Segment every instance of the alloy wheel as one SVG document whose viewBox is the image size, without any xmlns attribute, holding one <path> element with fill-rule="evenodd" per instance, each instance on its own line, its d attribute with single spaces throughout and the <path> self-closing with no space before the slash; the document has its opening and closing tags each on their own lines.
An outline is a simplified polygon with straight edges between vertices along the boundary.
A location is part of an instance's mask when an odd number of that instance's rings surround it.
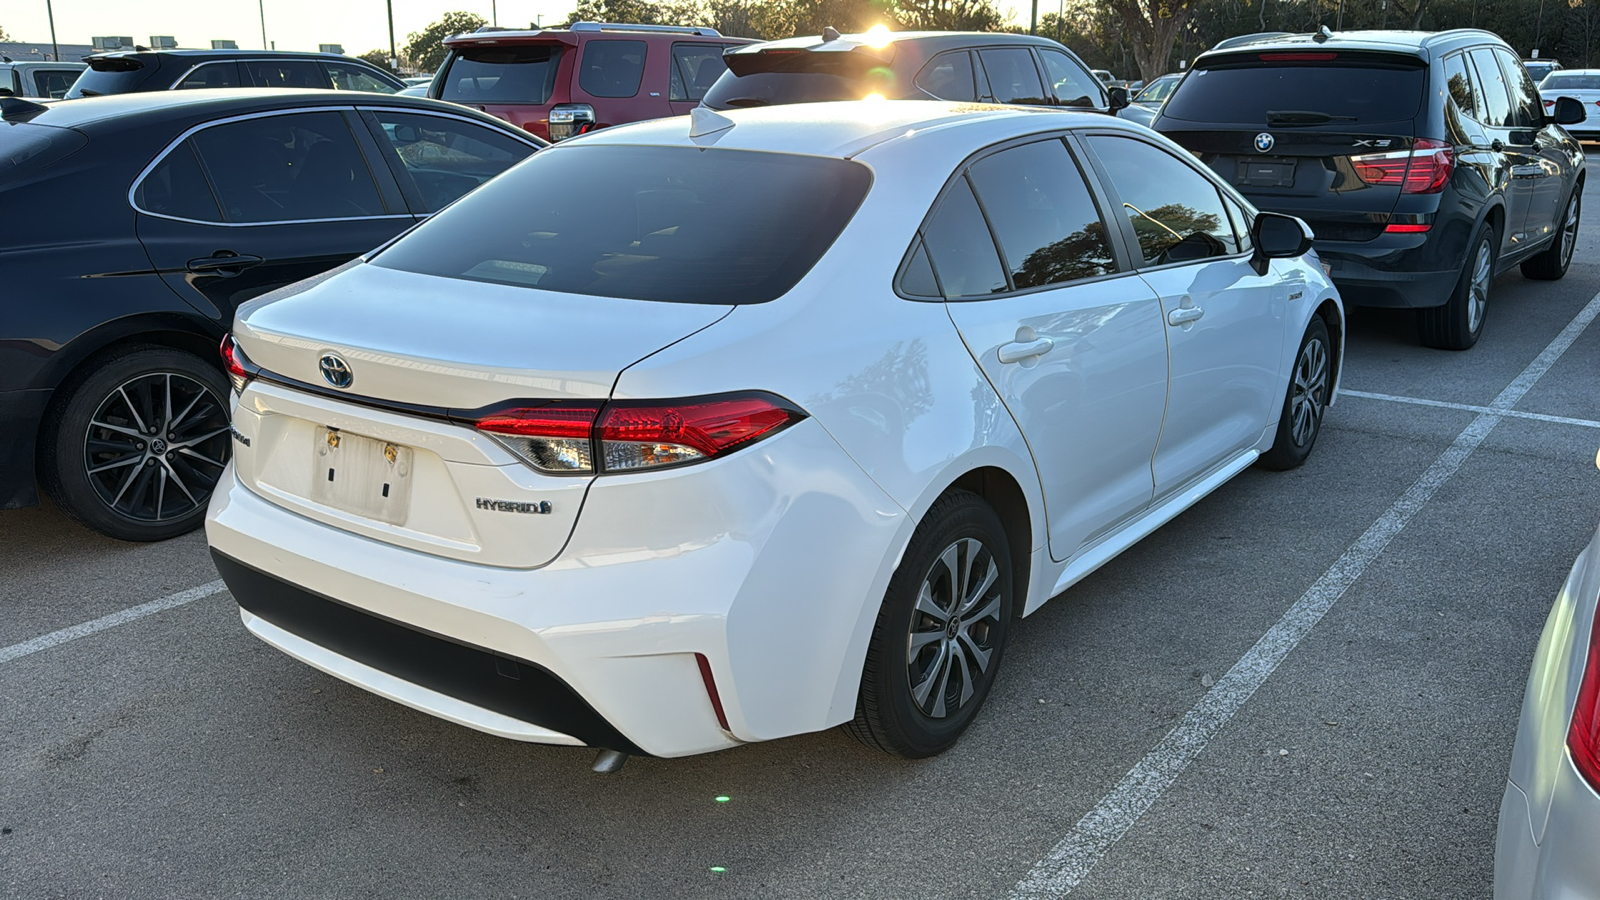
<svg viewBox="0 0 1600 900">
<path fill-rule="evenodd" d="M 1476 333 L 1481 326 L 1485 314 L 1492 277 L 1493 247 L 1486 238 L 1479 246 L 1473 265 L 1467 308 L 1469 333 Z"/>
<path fill-rule="evenodd" d="M 1574 250 L 1579 227 L 1580 211 L 1580 199 L 1576 192 L 1570 200 L 1562 230 L 1561 241 L 1561 264 L 1563 268 L 1569 264 Z"/>
<path fill-rule="evenodd" d="M 908 637 L 907 672 L 913 702 L 923 714 L 936 719 L 949 717 L 971 701 L 990 672 L 995 646 L 992 641 L 999 634 L 1002 599 L 999 563 L 986 545 L 975 538 L 962 538 L 949 545 L 936 560 L 920 587 Z"/>
<path fill-rule="evenodd" d="M 1294 369 L 1293 392 L 1290 405 L 1291 419 L 1291 436 L 1297 446 L 1304 446 L 1314 438 L 1325 410 L 1329 369 L 1327 346 L 1320 340 L 1312 339 L 1303 347 Z"/>
<path fill-rule="evenodd" d="M 165 372 L 142 375 L 123 383 L 104 399 L 92 417 L 84 441 L 84 461 L 88 478 L 97 495 L 117 514 L 140 522 L 162 522 L 185 516 L 206 502 L 222 474 L 230 449 L 229 423 L 225 404 L 209 387 L 186 375 Z"/>
</svg>

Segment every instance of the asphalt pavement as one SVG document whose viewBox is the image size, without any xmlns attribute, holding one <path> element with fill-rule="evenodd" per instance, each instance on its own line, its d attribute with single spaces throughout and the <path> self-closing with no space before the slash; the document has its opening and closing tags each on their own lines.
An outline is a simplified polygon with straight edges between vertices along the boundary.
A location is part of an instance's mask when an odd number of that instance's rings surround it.
<svg viewBox="0 0 1600 900">
<path fill-rule="evenodd" d="M 940 759 L 892 760 L 833 730 L 684 760 L 631 759 L 618 775 L 591 774 L 592 751 L 518 744 L 433 719 L 320 674 L 250 637 L 211 565 L 200 533 L 157 545 L 127 545 L 84 531 L 51 507 L 0 513 L 0 896 L 23 898 L 988 898 L 1489 897 L 1495 822 L 1528 665 L 1554 595 L 1600 519 L 1600 324 L 1600 226 L 1585 224 L 1569 276 L 1552 284 L 1508 274 L 1496 281 L 1484 339 L 1464 354 L 1421 349 L 1409 312 L 1352 310 L 1344 388 L 1308 464 L 1292 473 L 1248 471 L 1022 623 L 995 691 L 966 739 Z"/>
</svg>

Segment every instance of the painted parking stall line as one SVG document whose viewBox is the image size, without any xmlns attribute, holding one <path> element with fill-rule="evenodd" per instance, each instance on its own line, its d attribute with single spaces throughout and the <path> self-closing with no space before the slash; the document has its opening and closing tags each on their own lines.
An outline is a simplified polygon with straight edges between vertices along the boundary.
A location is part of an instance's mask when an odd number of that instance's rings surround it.
<svg viewBox="0 0 1600 900">
<path fill-rule="evenodd" d="M 1355 390 L 1340 388 L 1339 398 L 1350 397 L 1484 414 L 1493 414 L 1506 417 L 1557 424 L 1561 424 L 1600 429 L 1600 421 L 1550 415 L 1514 410 L 1499 410 L 1489 407 Z"/>
<path fill-rule="evenodd" d="M 0 648 L 0 664 L 2 664 L 161 612 L 179 607 L 222 592 L 226 589 L 223 581 L 220 579 L 152 601 L 116 612 L 103 617 L 55 631 L 27 641 Z"/>
<path fill-rule="evenodd" d="M 1600 297 L 1598 293 L 1545 348 L 1458 436 L 1423 473 L 1185 715 L 1183 719 L 1122 778 L 1011 891 L 1010 900 L 1038 900 L 1067 896 L 1085 879 L 1113 845 L 1131 830 L 1286 658 L 1445 482 L 1449 480 L 1512 408 L 1543 377 L 1600 312 Z"/>
</svg>

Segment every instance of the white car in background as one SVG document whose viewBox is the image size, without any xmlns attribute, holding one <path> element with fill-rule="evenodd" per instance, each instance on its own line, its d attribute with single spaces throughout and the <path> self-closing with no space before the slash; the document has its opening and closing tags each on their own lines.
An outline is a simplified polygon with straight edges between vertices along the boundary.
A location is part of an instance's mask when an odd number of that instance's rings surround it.
<svg viewBox="0 0 1600 900">
<path fill-rule="evenodd" d="M 606 129 L 538 154 L 364 259 L 242 307 L 224 349 L 235 385 L 235 456 L 209 508 L 207 538 L 249 630 L 290 655 L 364 688 L 462 725 L 521 740 L 678 757 L 847 724 L 865 742 L 907 757 L 929 756 L 954 744 L 993 686 L 1011 626 L 1248 466 L 1293 467 L 1311 451 L 1336 382 L 1344 331 L 1342 306 L 1299 219 L 1259 212 L 1174 143 L 1105 115 L 929 102 L 846 102 L 715 112 Z"/>
<path fill-rule="evenodd" d="M 1600 69 L 1559 69 L 1545 77 L 1538 87 L 1547 114 L 1553 116 L 1556 100 L 1561 97 L 1570 97 L 1578 101 L 1587 109 L 1593 110 L 1600 105 Z M 1567 132 L 1582 140 L 1600 140 L 1600 109 L 1594 114 L 1579 124 L 1563 126 Z"/>
</svg>

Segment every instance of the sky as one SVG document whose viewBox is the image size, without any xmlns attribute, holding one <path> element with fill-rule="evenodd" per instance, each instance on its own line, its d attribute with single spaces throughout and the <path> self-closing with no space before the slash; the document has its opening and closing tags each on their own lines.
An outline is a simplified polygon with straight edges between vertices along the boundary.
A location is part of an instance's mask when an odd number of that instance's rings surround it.
<svg viewBox="0 0 1600 900">
<path fill-rule="evenodd" d="M 232 39 L 243 49 L 262 48 L 261 10 L 257 0 L 51 0 L 58 42 L 88 44 L 93 36 L 130 36 L 143 45 L 154 35 L 173 35 L 181 48 L 209 48 L 211 39 Z M 258 0 L 264 7 L 267 40 L 281 50 L 317 50 L 322 43 L 340 44 L 352 55 L 389 46 L 385 0 Z M 449 11 L 475 12 L 487 19 L 496 11 L 501 26 L 525 27 L 541 15 L 544 24 L 561 23 L 576 5 L 574 0 L 393 0 L 395 42 L 403 48 L 408 32 L 419 31 Z M 0 5 L 0 26 L 16 41 L 49 43 L 50 29 L 45 0 L 5 0 Z"/>
</svg>

